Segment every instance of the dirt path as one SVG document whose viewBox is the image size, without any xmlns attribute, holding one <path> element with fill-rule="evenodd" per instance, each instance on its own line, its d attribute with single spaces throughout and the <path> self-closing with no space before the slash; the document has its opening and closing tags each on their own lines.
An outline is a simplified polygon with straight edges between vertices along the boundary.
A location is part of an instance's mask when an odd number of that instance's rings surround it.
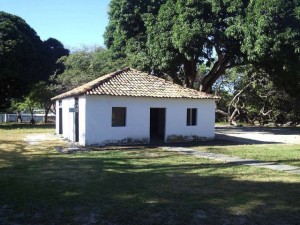
<svg viewBox="0 0 300 225">
<path fill-rule="evenodd" d="M 280 128 L 258 127 L 244 127 L 222 126 L 216 126 L 215 130 L 217 139 L 223 139 L 228 140 L 235 141 L 248 144 L 274 144 L 278 143 L 285 144 L 300 144 L 300 129 L 294 128 Z"/>
<path fill-rule="evenodd" d="M 271 170 L 281 171 L 293 174 L 300 174 L 300 168 L 295 166 L 288 165 L 277 163 L 271 162 L 267 162 L 251 159 L 245 159 L 235 156 L 230 156 L 223 154 L 219 154 L 201 151 L 202 150 L 195 150 L 190 148 L 178 147 L 163 147 L 161 148 L 167 151 L 171 151 L 196 157 L 209 159 L 223 162 L 228 163 L 241 165 L 252 166 L 262 168 L 273 169 Z"/>
<path fill-rule="evenodd" d="M 39 133 L 37 134 L 30 134 L 26 135 L 26 138 L 25 136 L 24 141 L 28 143 L 30 145 L 37 145 L 44 141 L 51 140 L 59 140 L 59 137 L 52 134 L 44 133 Z"/>
</svg>

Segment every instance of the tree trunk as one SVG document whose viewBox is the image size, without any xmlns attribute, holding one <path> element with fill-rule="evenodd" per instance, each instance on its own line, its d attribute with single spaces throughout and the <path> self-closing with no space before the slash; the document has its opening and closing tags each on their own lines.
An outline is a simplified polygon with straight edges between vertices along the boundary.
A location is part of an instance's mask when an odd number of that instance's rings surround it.
<svg viewBox="0 0 300 225">
<path fill-rule="evenodd" d="M 173 83 L 183 86 L 183 84 L 181 80 L 180 80 L 178 76 L 177 71 L 175 72 L 170 72 L 170 75 L 173 80 Z"/>
<path fill-rule="evenodd" d="M 34 125 L 35 123 L 35 121 L 33 115 L 33 110 L 35 109 L 32 108 L 30 109 L 29 109 L 31 116 L 30 124 Z"/>
<path fill-rule="evenodd" d="M 185 61 L 184 65 L 185 79 L 185 83 L 187 87 L 192 88 L 193 88 L 194 84 L 197 74 L 197 64 L 196 60 L 191 60 L 193 61 Z"/>
<path fill-rule="evenodd" d="M 31 116 L 31 120 L 35 119 L 33 117 L 33 109 L 28 110 L 30 111 Z"/>
<path fill-rule="evenodd" d="M 50 104 L 44 104 L 45 115 L 44 120 L 45 125 L 48 121 L 48 115 L 51 110 L 51 107 L 53 103 L 51 101 Z"/>
<path fill-rule="evenodd" d="M 230 116 L 228 120 L 230 125 L 238 126 L 236 125 L 238 125 L 236 121 L 236 114 L 240 113 L 239 112 L 238 108 L 235 108 L 235 109 L 231 115 Z"/>
<path fill-rule="evenodd" d="M 213 66 L 209 73 L 201 80 L 200 85 L 199 91 L 205 92 L 207 93 L 211 92 L 212 87 L 218 78 L 224 74 L 228 63 L 230 58 L 229 57 L 228 55 L 224 55 L 220 54 L 218 57 L 218 59 Z"/>
<path fill-rule="evenodd" d="M 17 115 L 16 123 L 17 122 L 18 123 L 22 123 L 21 111 L 20 113 L 18 110 Z"/>
<path fill-rule="evenodd" d="M 241 94 L 253 83 L 252 79 L 250 79 L 249 83 L 248 83 L 239 91 L 235 95 L 231 101 L 228 106 L 228 120 L 231 126 L 232 125 L 237 126 L 237 124 L 235 120 L 237 114 L 239 115 L 240 113 L 238 104 L 240 99 Z M 231 115 L 231 110 L 234 106 L 234 110 L 232 114 Z M 252 77 L 253 78 L 255 75 L 252 76 Z"/>
<path fill-rule="evenodd" d="M 49 109 L 46 109 L 45 112 L 44 122 L 46 125 L 48 121 L 48 117 Z"/>
<path fill-rule="evenodd" d="M 225 117 L 228 117 L 228 113 L 220 109 L 216 109 L 215 112 Z"/>
</svg>

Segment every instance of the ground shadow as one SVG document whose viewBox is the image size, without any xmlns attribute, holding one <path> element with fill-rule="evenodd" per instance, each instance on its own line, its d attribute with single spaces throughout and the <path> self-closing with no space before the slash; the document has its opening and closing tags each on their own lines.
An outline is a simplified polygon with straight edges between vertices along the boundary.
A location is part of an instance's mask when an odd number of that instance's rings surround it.
<svg viewBox="0 0 300 225">
<path fill-rule="evenodd" d="M 251 180 L 251 176 L 258 176 L 258 170 L 250 169 L 246 172 L 241 166 L 218 163 L 211 163 L 207 160 L 194 159 L 179 155 L 175 157 L 172 152 L 164 152 L 157 148 L 133 150 L 90 152 L 68 155 L 59 154 L 54 151 L 42 156 L 27 155 L 25 149 L 15 153 L 16 160 L 0 150 L 0 158 L 4 158 L 9 161 L 8 166 L 0 169 L 0 224 L 18 224 L 22 225 L 37 224 L 99 224 L 107 225 L 170 224 L 174 225 L 193 224 L 298 224 L 300 208 L 300 182 L 262 181 L 256 182 Z M 236 179 L 244 175 L 244 179 Z M 271 175 L 260 170 L 265 175 Z"/>
<path fill-rule="evenodd" d="M 289 135 L 293 134 L 297 135 L 300 134 L 300 128 L 296 128 L 280 127 L 248 127 L 244 126 L 240 127 L 228 126 L 218 126 L 214 128 L 216 132 L 225 133 L 227 132 L 239 134 L 239 133 L 252 132 L 256 132 L 267 133 L 277 135 Z"/>
<path fill-rule="evenodd" d="M 0 129 L 6 130 L 23 129 L 50 129 L 55 128 L 55 124 L 36 124 L 34 125 L 26 123 L 0 123 Z"/>
</svg>

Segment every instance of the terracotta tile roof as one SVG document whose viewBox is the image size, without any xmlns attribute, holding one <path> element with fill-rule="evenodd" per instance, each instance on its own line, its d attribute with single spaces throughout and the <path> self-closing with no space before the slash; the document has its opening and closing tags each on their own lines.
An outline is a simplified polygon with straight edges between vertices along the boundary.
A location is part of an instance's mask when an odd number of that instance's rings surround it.
<svg viewBox="0 0 300 225">
<path fill-rule="evenodd" d="M 201 99 L 220 99 L 218 97 L 201 92 L 188 88 L 183 87 L 181 86 L 149 74 L 132 69 L 128 68 L 122 70 L 102 76 L 94 80 L 76 88 L 52 98 L 52 100 L 55 100 L 82 95 L 99 95 L 122 96 L 142 97 L 165 98 L 178 98 Z"/>
</svg>

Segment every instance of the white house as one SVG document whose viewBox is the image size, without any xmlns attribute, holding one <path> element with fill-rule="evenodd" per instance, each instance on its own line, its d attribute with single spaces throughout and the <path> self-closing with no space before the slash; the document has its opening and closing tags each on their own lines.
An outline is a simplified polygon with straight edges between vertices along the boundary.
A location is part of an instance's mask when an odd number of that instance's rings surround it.
<svg viewBox="0 0 300 225">
<path fill-rule="evenodd" d="M 159 140 L 167 143 L 208 139 L 214 138 L 215 108 L 215 101 L 220 98 L 181 86 L 149 74 L 128 68 L 101 77 L 65 93 L 51 99 L 56 101 L 57 114 L 56 119 L 56 133 L 60 134 L 72 141 L 75 139 L 81 145 L 134 144 L 148 143 Z"/>
</svg>

